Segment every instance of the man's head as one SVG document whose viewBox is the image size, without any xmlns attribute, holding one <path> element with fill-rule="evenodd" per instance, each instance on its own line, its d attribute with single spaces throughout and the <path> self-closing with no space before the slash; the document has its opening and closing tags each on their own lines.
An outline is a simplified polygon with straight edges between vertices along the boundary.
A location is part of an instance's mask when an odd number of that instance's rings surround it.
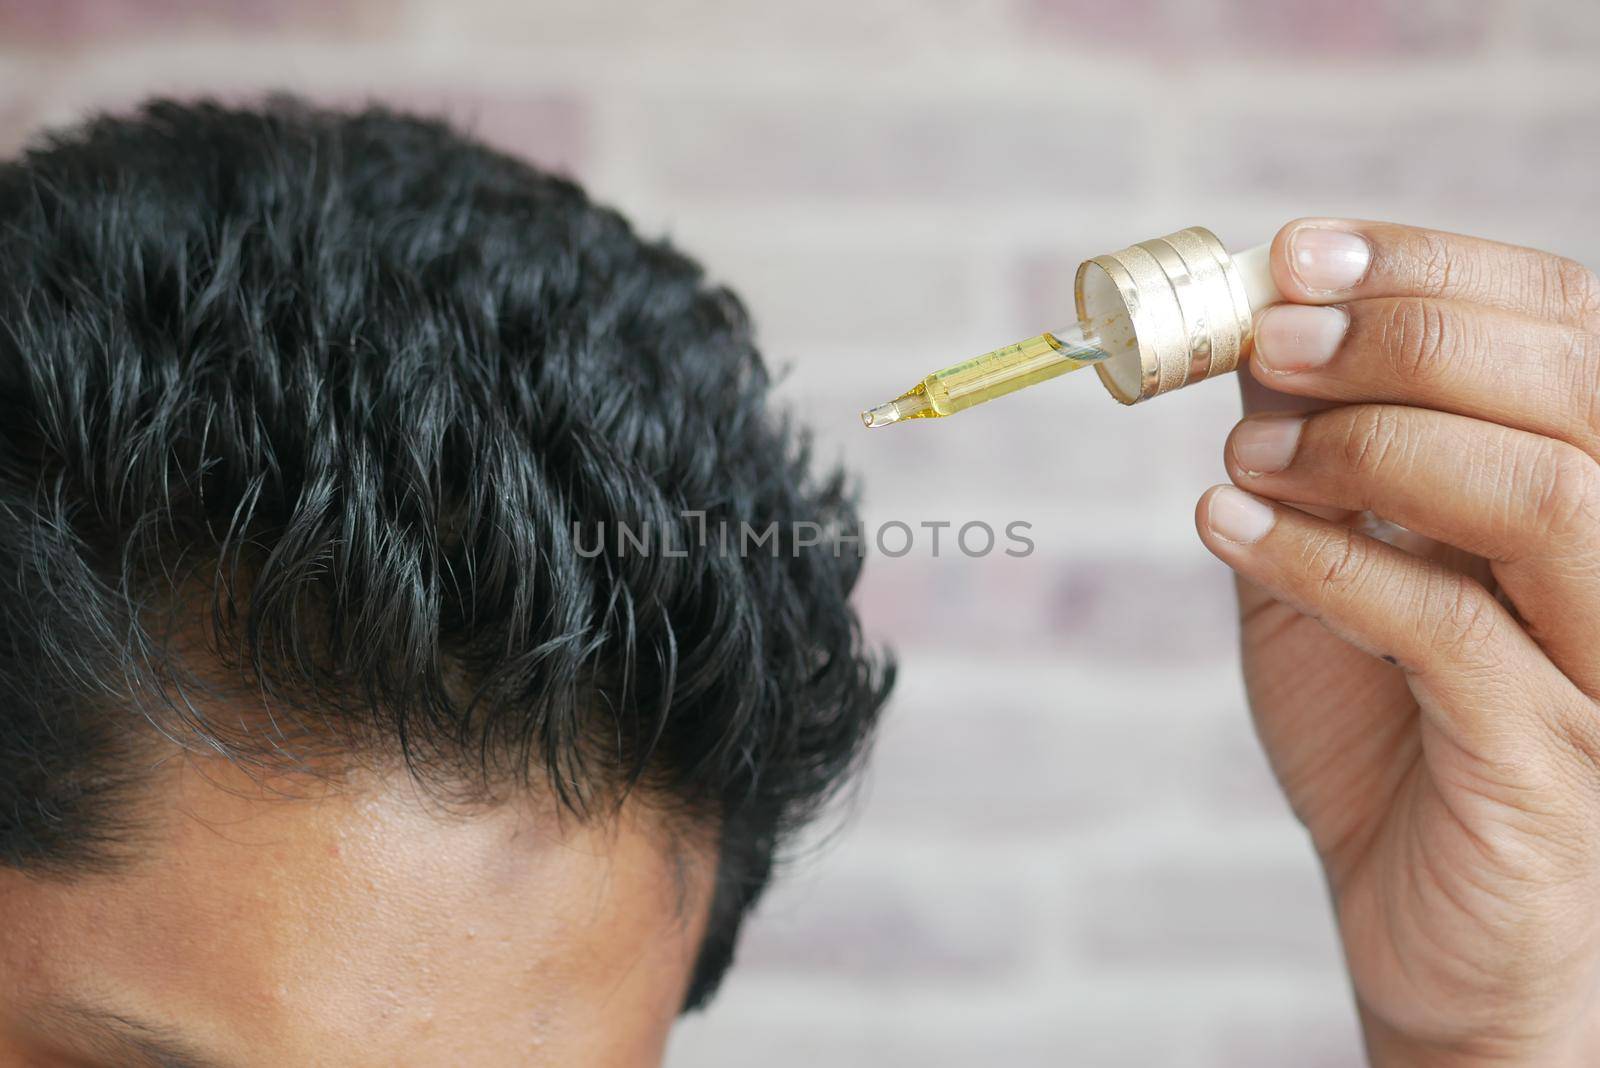
<svg viewBox="0 0 1600 1068">
<path fill-rule="evenodd" d="M 808 535 L 855 525 L 837 475 L 813 478 L 803 446 L 767 405 L 768 379 L 739 302 L 673 249 L 645 241 L 574 187 L 432 124 L 376 110 L 344 117 L 279 98 L 256 110 L 155 103 L 132 119 L 100 119 L 0 166 L 0 1055 L 39 1064 L 183 1063 L 169 1047 L 188 1046 L 229 1064 L 651 1063 L 677 1010 L 712 993 L 784 837 L 817 810 L 860 755 L 888 685 L 846 605 L 859 558 Z"/>
</svg>

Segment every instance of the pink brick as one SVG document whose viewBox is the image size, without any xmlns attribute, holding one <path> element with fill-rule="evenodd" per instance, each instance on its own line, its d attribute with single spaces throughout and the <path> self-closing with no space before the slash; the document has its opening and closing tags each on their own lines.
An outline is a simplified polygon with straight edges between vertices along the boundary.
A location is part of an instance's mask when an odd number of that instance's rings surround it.
<svg viewBox="0 0 1600 1068">
<path fill-rule="evenodd" d="M 1070 829 L 1103 830 L 1140 824 L 1163 814 L 1183 813 L 1224 823 L 1236 821 L 1277 822 L 1290 818 L 1242 708 L 1218 712 L 1217 697 L 1200 694 L 1180 708 L 1121 707 L 1134 686 L 1113 700 L 1077 691 L 1083 676 L 1062 672 L 1058 685 L 1028 699 L 1005 693 L 1007 665 L 973 662 L 970 683 L 935 695 L 919 684 L 912 667 L 889 711 L 870 765 L 862 810 L 875 826 L 908 826 L 944 834 L 1011 840 Z"/>
<path fill-rule="evenodd" d="M 1515 184 L 1518 196 L 1548 211 L 1571 216 L 1572 230 L 1587 231 L 1593 241 L 1592 212 L 1584 209 L 1585 191 L 1592 196 L 1600 169 L 1600 126 L 1593 105 L 1548 115 L 1516 125 L 1510 132 L 1513 156 L 1522 162 L 1522 172 Z M 1593 244 L 1573 252 L 1595 267 L 1600 246 Z"/>
<path fill-rule="evenodd" d="M 1072 654 L 1094 662 L 1143 664 L 1155 668 L 1184 663 L 1232 660 L 1237 649 L 1235 600 L 1230 572 L 1215 563 L 1198 557 L 1179 563 L 1140 557 L 1099 557 L 1070 563 L 1052 600 L 1055 633 L 1071 640 Z"/>
<path fill-rule="evenodd" d="M 929 197 L 950 198 L 1120 196 L 1135 165 L 1141 129 L 1138 119 L 1014 101 L 972 101 L 959 96 L 905 109 L 861 99 L 810 100 L 786 98 L 747 103 L 683 98 L 660 103 L 649 116 L 639 151 L 645 169 L 674 195 L 771 199 L 804 196 L 871 198 L 901 201 Z M 1095 166 L 1084 166 L 1084 143 L 1096 145 Z"/>
<path fill-rule="evenodd" d="M 1013 559 L 991 557 L 968 560 L 958 555 L 932 560 L 869 558 L 858 596 L 860 608 L 871 632 L 895 637 L 895 641 L 928 647 L 1048 652 L 1061 652 L 1059 636 L 1054 630 L 1054 605 L 1050 590 L 1059 585 L 1050 563 L 1033 558 Z"/>
<path fill-rule="evenodd" d="M 1525 37 L 1538 53 L 1583 61 L 1591 60 L 1595 49 L 1600 47 L 1600 6 L 1583 0 L 1521 0 L 1510 8 L 1524 26 Z"/>
<path fill-rule="evenodd" d="M 1236 649 L 1234 597 L 1228 571 L 1219 564 L 1199 558 L 1176 564 L 1159 558 L 1098 556 L 1065 564 L 1042 557 L 965 559 L 957 555 L 935 559 L 869 557 L 859 595 L 861 609 L 873 630 L 916 644 L 977 649 L 1036 650 L 1070 660 L 1168 669 L 1234 658 Z M 1037 523 L 1034 538 L 1044 537 Z"/>
<path fill-rule="evenodd" d="M 446 119 L 497 148 L 557 171 L 581 177 L 588 163 L 591 119 L 586 101 L 571 93 L 527 90 L 496 93 L 464 87 L 433 89 L 407 84 L 374 88 L 361 96 L 313 94 L 333 105 L 355 106 L 370 101 Z"/>
<path fill-rule="evenodd" d="M 556 171 L 580 176 L 588 159 L 590 115 L 584 101 L 566 93 L 533 91 L 496 94 L 467 89 L 431 90 L 410 85 L 376 87 L 361 93 L 322 90 L 314 86 L 297 87 L 296 95 L 319 105 L 352 111 L 370 104 L 380 104 L 430 117 L 446 119 L 470 135 L 477 136 L 497 148 Z M 241 106 L 257 103 L 269 90 L 265 88 L 190 82 L 180 76 L 161 80 L 156 94 L 181 99 L 205 97 Z M 137 86 L 114 93 L 98 95 L 74 109 L 80 114 L 96 112 L 128 113 L 146 100 L 153 92 Z"/>
<path fill-rule="evenodd" d="M 1029 909 L 1027 891 L 1005 872 L 996 870 L 976 876 L 941 878 L 939 895 L 926 894 L 924 884 L 910 873 L 884 869 L 867 874 L 832 871 L 827 879 L 805 879 L 779 887 L 761 910 L 761 922 L 753 927 L 741 948 L 740 966 L 755 972 L 777 972 L 878 981 L 894 978 L 991 980 L 1017 969 L 1038 941 L 1031 935 L 1038 920 Z"/>
<path fill-rule="evenodd" d="M 1426 139 L 1436 151 L 1427 159 L 1450 162 L 1437 176 L 1439 196 L 1451 197 L 1462 184 L 1480 182 L 1481 176 L 1466 173 L 1462 165 L 1504 167 L 1498 160 L 1478 161 L 1480 147 L 1471 122 L 1456 117 L 1432 121 L 1393 119 L 1380 123 L 1301 115 L 1229 115 L 1194 129 L 1193 140 L 1218 145 L 1217 150 L 1197 157 L 1188 177 L 1202 193 L 1235 195 L 1272 194 L 1302 198 L 1392 197 L 1412 192 L 1404 186 L 1419 144 Z"/>
<path fill-rule="evenodd" d="M 859 351 L 866 346 L 926 347 L 928 361 L 953 361 L 960 355 L 949 351 L 950 339 L 970 326 L 974 304 L 973 272 L 955 249 L 905 249 L 874 242 L 800 243 L 773 239 L 701 250 L 714 276 L 727 282 L 745 301 L 755 321 L 759 341 L 775 366 L 793 362 L 802 376 L 822 357 L 823 346 L 848 344 L 855 355 L 843 358 L 852 369 L 845 381 L 863 381 L 871 364 L 862 362 Z M 830 369 L 830 380 L 839 378 L 837 362 L 822 360 Z"/>
<path fill-rule="evenodd" d="M 1046 39 L 1057 38 L 1076 47 L 1142 52 L 1152 49 L 1163 51 L 1174 46 L 1179 39 L 1172 5 L 1166 0 L 1132 0 L 1122 3 L 1107 3 L 1102 0 L 1017 0 L 1016 4 L 1022 29 L 1027 35 L 1042 34 Z"/>
<path fill-rule="evenodd" d="M 1247 1019 L 1230 1019 L 1223 1023 L 1222 1031 L 1205 1063 L 1210 1068 L 1282 1068 L 1285 1064 L 1299 1068 L 1365 1068 L 1367 1063 L 1353 1006 L 1329 1003 L 1320 1012 L 1304 1011 L 1288 1015 L 1280 1009 L 1269 1014 L 1258 1013 Z"/>
<path fill-rule="evenodd" d="M 1104 247 L 1092 248 L 1073 237 L 1078 250 L 1074 256 L 1036 252 L 1019 256 L 1012 267 L 1016 289 L 1016 317 L 1019 323 L 1037 324 L 1037 329 L 1058 329 L 1072 326 L 1076 321 L 1074 285 L 1078 265 L 1085 259 L 1126 246 L 1130 240 L 1125 233 L 1120 240 Z"/>
<path fill-rule="evenodd" d="M 31 102 L 7 94 L 0 102 L 0 159 L 11 157 L 22 148 L 27 139 L 35 132 Z"/>
<path fill-rule="evenodd" d="M 1023 1019 L 1013 1012 L 999 1019 L 973 1011 L 971 1002 L 991 992 L 979 989 L 974 999 L 956 999 L 956 1008 L 912 1004 L 897 1008 L 898 995 L 890 990 L 864 994 L 860 987 L 850 987 L 845 1006 L 820 1015 L 808 1007 L 772 1018 L 744 1019 L 737 1006 L 705 1019 L 691 1018 L 678 1026 L 667 1060 L 669 1068 L 852 1068 L 1059 1068 L 1066 1064 L 1099 1068 L 1146 1068 L 1185 1063 L 1186 1045 L 1173 1029 L 1131 1007 L 1120 1014 L 1075 1006 L 1065 994 L 1045 1019 Z M 743 982 L 735 972 L 725 999 L 737 998 Z M 892 987 L 895 991 L 915 982 L 914 977 Z M 767 994 L 770 1001 L 782 1001 L 783 993 Z"/>
<path fill-rule="evenodd" d="M 1306 201 L 1361 198 L 1379 204 L 1427 203 L 1430 207 L 1526 205 L 1559 211 L 1592 192 L 1594 168 L 1600 164 L 1600 130 L 1589 115 L 1578 112 L 1556 112 L 1508 119 L 1461 114 L 1413 114 L 1377 124 L 1366 120 L 1335 120 L 1303 115 L 1236 115 L 1216 119 L 1192 132 L 1196 142 L 1217 145 L 1218 150 L 1198 155 L 1190 176 L 1200 193 L 1232 196 L 1264 194 Z"/>
<path fill-rule="evenodd" d="M 289 28 L 377 28 L 393 20 L 384 16 L 384 8 L 360 3 L 325 3 L 309 0 L 65 0 L 0 0 L 0 40 L 49 45 L 77 45 L 96 39 L 123 38 L 129 35 L 166 34 L 189 28 L 226 28 L 246 33 Z"/>
<path fill-rule="evenodd" d="M 1280 969 L 1325 972 L 1338 968 L 1340 960 L 1331 911 L 1321 887 L 1321 877 L 1308 848 L 1302 861 L 1261 861 L 1230 852 L 1226 862 L 1152 857 L 1145 863 L 1116 872 L 1100 871 L 1085 875 L 1074 915 L 1075 946 L 1085 960 L 1107 970 L 1156 970 L 1170 973 L 1239 969 L 1271 972 Z"/>
<path fill-rule="evenodd" d="M 1197 726 L 1185 760 L 1175 777 L 1178 803 L 1214 813 L 1218 821 L 1235 826 L 1248 820 L 1287 826 L 1294 817 L 1274 777 L 1249 718 L 1248 710 L 1241 705 L 1236 711 L 1236 718 Z"/>
<path fill-rule="evenodd" d="M 1142 0 L 1121 4 L 1096 3 L 1092 0 L 1020 0 L 1019 15 L 1024 30 L 1058 38 L 1066 44 L 1142 55 L 1170 53 L 1208 60 L 1218 56 L 1318 58 L 1425 56 L 1468 53 L 1482 48 L 1489 34 L 1492 5 L 1486 0 L 1449 4 L 1421 4 L 1408 0 L 1352 0 L 1334 5 L 1317 0 L 1227 0 L 1208 6 L 1172 0 Z"/>
<path fill-rule="evenodd" d="M 1141 225 L 1119 216 L 1078 212 L 1067 218 L 1049 221 L 1038 229 L 1039 244 L 1017 248 L 1006 261 L 1007 281 L 1014 289 L 1014 317 L 1017 330 L 1057 329 L 1072 325 L 1076 320 L 1074 286 L 1077 267 L 1086 259 L 1126 247 L 1132 242 L 1155 236 L 1151 233 L 1134 233 Z"/>
<path fill-rule="evenodd" d="M 1233 0 L 1220 6 L 1214 41 L 1243 55 L 1268 55 L 1278 59 L 1300 59 L 1310 56 L 1423 56 L 1466 53 L 1480 49 L 1487 40 L 1493 7 L 1487 0 L 1464 0 L 1450 4 L 1420 3 L 1415 0 L 1344 0 L 1336 5 L 1317 0 Z"/>
</svg>

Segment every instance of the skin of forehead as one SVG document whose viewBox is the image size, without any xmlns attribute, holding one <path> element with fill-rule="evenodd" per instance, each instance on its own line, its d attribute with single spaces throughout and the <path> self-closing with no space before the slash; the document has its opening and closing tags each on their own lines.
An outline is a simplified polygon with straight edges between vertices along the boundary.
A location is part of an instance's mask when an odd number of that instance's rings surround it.
<svg viewBox="0 0 1600 1068">
<path fill-rule="evenodd" d="M 687 854 L 660 816 L 633 800 L 612 820 L 579 823 L 549 799 L 526 795 L 468 813 L 451 811 L 420 791 L 404 772 L 362 772 L 342 783 L 262 778 L 214 758 L 169 758 L 153 773 L 146 802 L 155 816 L 131 866 L 61 881 L 0 869 L 0 1005 L 20 1006 L 68 996 L 169 1025 L 231 1063 L 329 1065 L 586 1064 L 624 1068 L 657 1064 L 685 992 L 705 921 L 712 863 L 697 853 Z"/>
</svg>

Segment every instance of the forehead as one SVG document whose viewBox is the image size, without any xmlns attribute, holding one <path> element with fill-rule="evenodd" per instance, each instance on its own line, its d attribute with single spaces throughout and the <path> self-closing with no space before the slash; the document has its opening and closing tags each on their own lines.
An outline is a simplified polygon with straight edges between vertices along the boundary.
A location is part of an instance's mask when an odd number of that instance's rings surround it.
<svg viewBox="0 0 1600 1068">
<path fill-rule="evenodd" d="M 420 794 L 405 775 L 376 775 L 336 790 L 304 782 L 259 782 L 229 766 L 174 760 L 159 774 L 152 799 L 161 815 L 130 869 L 57 883 L 0 871 L 0 1005 L 25 1006 L 69 998 L 161 1024 L 238 1064 L 426 1065 L 460 1063 L 654 1065 L 682 998 L 701 933 L 709 866 L 681 853 L 658 819 L 633 806 L 612 821 L 579 824 L 545 800 L 525 798 L 468 814 L 453 813 Z"/>
</svg>

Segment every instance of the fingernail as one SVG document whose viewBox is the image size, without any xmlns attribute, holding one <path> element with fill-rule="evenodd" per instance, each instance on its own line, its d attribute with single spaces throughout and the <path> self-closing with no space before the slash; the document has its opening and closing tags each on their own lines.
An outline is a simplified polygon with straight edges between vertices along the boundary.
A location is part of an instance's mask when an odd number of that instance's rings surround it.
<svg viewBox="0 0 1600 1068">
<path fill-rule="evenodd" d="M 1318 369 L 1327 364 L 1341 345 L 1349 325 L 1349 315 L 1342 307 L 1282 304 L 1269 307 L 1257 320 L 1254 357 L 1264 369 L 1276 373 L 1292 373 Z"/>
<path fill-rule="evenodd" d="M 1237 466 L 1247 475 L 1267 474 L 1281 471 L 1289 465 L 1296 450 L 1304 420 L 1298 417 L 1269 417 L 1249 419 L 1243 422 L 1235 429 L 1232 442 L 1232 451 Z"/>
<path fill-rule="evenodd" d="M 1220 537 L 1235 544 L 1247 545 L 1258 541 L 1268 533 L 1275 521 L 1275 514 L 1272 508 L 1249 494 L 1230 486 L 1221 486 L 1212 494 L 1207 512 L 1208 526 Z"/>
<path fill-rule="evenodd" d="M 1289 258 L 1292 271 L 1307 290 L 1316 293 L 1329 293 L 1348 289 L 1356 285 L 1366 273 L 1371 259 L 1371 247 L 1360 235 L 1341 230 L 1303 227 L 1291 233 L 1289 241 Z"/>
</svg>

